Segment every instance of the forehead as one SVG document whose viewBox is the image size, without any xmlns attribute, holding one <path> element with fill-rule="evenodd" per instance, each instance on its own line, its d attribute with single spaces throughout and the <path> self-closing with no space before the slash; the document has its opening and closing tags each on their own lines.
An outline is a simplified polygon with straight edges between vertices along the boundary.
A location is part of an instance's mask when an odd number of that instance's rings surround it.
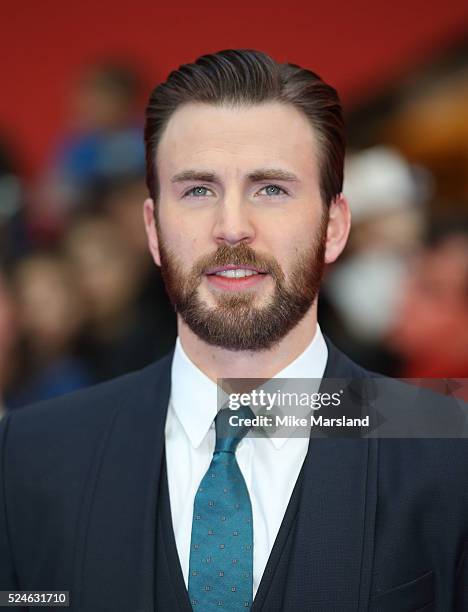
<svg viewBox="0 0 468 612">
<path fill-rule="evenodd" d="M 207 167 L 221 172 L 231 170 L 241 173 L 254 167 L 281 167 L 295 172 L 301 175 L 317 176 L 318 145 L 316 133 L 307 117 L 292 105 L 279 102 L 271 102 L 250 106 L 217 106 L 205 104 L 188 104 L 181 107 L 172 115 L 164 131 L 157 150 L 158 170 L 160 175 L 179 171 L 187 167 Z"/>
</svg>

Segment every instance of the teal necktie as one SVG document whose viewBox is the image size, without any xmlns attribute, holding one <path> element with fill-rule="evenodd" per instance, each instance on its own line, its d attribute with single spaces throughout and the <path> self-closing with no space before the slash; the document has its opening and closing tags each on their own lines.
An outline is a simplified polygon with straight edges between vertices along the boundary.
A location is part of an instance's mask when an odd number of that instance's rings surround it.
<svg viewBox="0 0 468 612">
<path fill-rule="evenodd" d="M 253 531 L 251 501 L 246 485 L 235 456 L 236 447 L 250 428 L 228 424 L 231 416 L 252 417 L 252 412 L 248 408 L 235 411 L 224 409 L 219 412 L 215 420 L 216 430 L 216 444 L 212 460 L 195 496 L 191 540 L 188 592 L 193 609 L 201 612 L 249 610 L 252 604 L 253 594 Z"/>
</svg>

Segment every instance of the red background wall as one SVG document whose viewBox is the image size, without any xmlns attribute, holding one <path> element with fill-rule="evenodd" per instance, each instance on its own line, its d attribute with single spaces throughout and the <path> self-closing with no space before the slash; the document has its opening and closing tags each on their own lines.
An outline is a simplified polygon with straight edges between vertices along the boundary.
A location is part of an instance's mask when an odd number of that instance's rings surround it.
<svg viewBox="0 0 468 612">
<path fill-rule="evenodd" d="M 15 143 L 27 170 L 33 173 L 43 162 L 63 124 L 68 90 L 82 67 L 97 58 L 123 56 L 139 65 L 149 87 L 167 74 L 168 70 L 203 53 L 230 47 L 253 47 L 269 52 L 278 59 L 303 64 L 318 72 L 338 88 L 346 104 L 350 105 L 461 36 L 468 24 L 468 3 L 464 0 L 437 0 L 430 3 L 425 0 L 396 0 L 392 2 L 364 0 L 340 3 L 297 0 L 256 3 L 250 0 L 187 3 L 173 2 L 159 4 L 154 0 L 137 0 L 122 2 L 103 0 L 72 2 L 49 0 L 30 2 L 10 3 L 2 9 L 0 39 L 2 66 L 0 105 L 0 128 L 6 128 Z"/>
</svg>

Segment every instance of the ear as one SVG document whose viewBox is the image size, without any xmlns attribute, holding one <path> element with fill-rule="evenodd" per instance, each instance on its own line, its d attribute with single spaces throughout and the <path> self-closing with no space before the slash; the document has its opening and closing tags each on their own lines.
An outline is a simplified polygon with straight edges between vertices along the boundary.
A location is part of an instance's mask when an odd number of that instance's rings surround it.
<svg viewBox="0 0 468 612">
<path fill-rule="evenodd" d="M 149 249 L 156 265 L 160 266 L 161 262 L 159 248 L 159 244 L 155 219 L 155 206 L 154 202 L 150 197 L 144 201 L 143 210 L 144 220 L 148 243 Z"/>
<path fill-rule="evenodd" d="M 329 215 L 329 219 L 327 231 L 327 238 L 325 254 L 325 262 L 328 264 L 333 262 L 337 259 L 344 249 L 349 235 L 351 223 L 351 214 L 348 202 L 342 193 L 333 200 L 330 206 Z"/>
</svg>

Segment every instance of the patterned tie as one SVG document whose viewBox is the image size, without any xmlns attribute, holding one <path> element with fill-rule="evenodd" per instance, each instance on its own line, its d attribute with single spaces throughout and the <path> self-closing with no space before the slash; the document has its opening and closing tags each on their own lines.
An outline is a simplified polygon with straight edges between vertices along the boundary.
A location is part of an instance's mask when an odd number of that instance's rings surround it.
<svg viewBox="0 0 468 612">
<path fill-rule="evenodd" d="M 247 610 L 252 606 L 253 590 L 253 536 L 252 513 L 250 498 L 246 485 L 235 456 L 237 446 L 249 428 L 229 424 L 229 418 L 234 415 L 241 417 L 253 417 L 249 407 L 235 411 L 224 409 L 219 412 L 215 420 L 216 428 L 216 445 L 211 463 L 201 482 L 194 501 L 189 570 L 189 595 L 193 609 L 202 612 L 218 611 L 223 607 L 226 611 Z"/>
</svg>

